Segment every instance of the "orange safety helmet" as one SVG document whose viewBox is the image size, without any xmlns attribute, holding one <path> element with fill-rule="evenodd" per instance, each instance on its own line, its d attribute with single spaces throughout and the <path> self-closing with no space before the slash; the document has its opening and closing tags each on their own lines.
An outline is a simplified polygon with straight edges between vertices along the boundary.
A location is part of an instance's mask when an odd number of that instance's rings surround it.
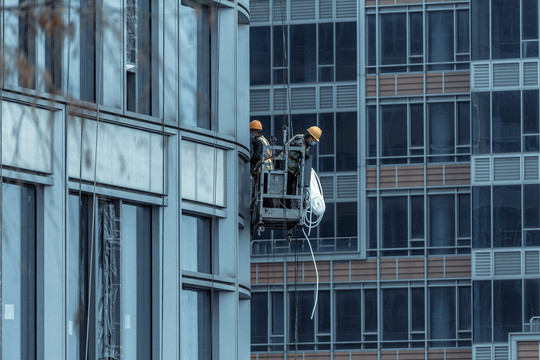
<svg viewBox="0 0 540 360">
<path fill-rule="evenodd" d="M 257 120 L 254 120 L 250 122 L 250 130 L 258 130 L 262 131 L 263 130 L 261 122 Z"/>
<path fill-rule="evenodd" d="M 309 128 L 308 127 L 307 132 L 318 142 L 322 134 L 322 130 L 318 127 L 317 126 L 313 126 Z"/>
</svg>

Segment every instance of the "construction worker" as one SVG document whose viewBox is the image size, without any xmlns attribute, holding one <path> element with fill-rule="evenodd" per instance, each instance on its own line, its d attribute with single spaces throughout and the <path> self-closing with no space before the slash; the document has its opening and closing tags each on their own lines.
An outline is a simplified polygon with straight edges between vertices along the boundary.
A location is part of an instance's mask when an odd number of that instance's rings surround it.
<svg viewBox="0 0 540 360">
<path fill-rule="evenodd" d="M 252 120 L 250 124 L 251 152 L 251 157 L 250 161 L 251 167 L 251 173 L 254 187 L 258 189 L 261 179 L 260 180 L 261 166 L 266 170 L 273 170 L 272 151 L 268 148 L 264 149 L 264 146 L 268 146 L 270 145 L 267 139 L 262 134 L 262 130 L 263 130 L 261 122 L 257 120 Z M 266 207 L 273 207 L 273 199 L 265 198 L 262 204 Z M 264 174 L 264 194 L 267 190 L 268 174 Z"/>
<path fill-rule="evenodd" d="M 298 134 L 292 137 L 286 144 L 286 146 L 297 147 L 305 147 L 305 154 L 307 160 L 309 157 L 309 150 L 311 146 L 315 146 L 319 141 L 323 131 L 318 126 L 313 126 L 308 128 L 306 134 Z M 288 170 L 287 193 L 291 195 L 296 194 L 296 180 L 299 170 L 299 163 L 301 159 L 302 152 L 295 150 L 290 150 L 288 153 Z"/>
</svg>

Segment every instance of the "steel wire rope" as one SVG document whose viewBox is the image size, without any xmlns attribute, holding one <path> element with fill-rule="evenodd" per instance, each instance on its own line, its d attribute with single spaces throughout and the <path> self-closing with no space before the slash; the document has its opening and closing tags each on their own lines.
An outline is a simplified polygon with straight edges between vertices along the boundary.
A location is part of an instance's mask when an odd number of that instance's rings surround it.
<svg viewBox="0 0 540 360">
<path fill-rule="evenodd" d="M 164 280 L 165 236 L 165 196 L 166 192 L 165 188 L 166 184 L 165 180 L 166 152 L 168 149 L 165 132 L 165 102 L 163 98 L 161 102 L 162 147 L 163 151 L 162 152 L 162 199 L 160 217 L 161 236 L 160 243 L 161 257 L 160 255 L 161 263 L 161 271 L 160 276 L 161 280 L 160 299 L 161 300 L 160 319 L 161 334 L 160 339 L 160 357 L 163 358 L 164 344 Z M 162 61 L 159 67 L 163 69 L 163 80 L 161 84 L 161 94 L 165 94 L 165 68 L 164 64 L 165 55 L 162 60 L 158 59 L 158 63 Z M 162 36 L 162 48 L 164 53 L 165 45 L 165 35 L 166 28 L 165 23 L 166 23 L 165 19 L 166 13 L 163 16 L 163 27 L 162 29 L 164 36 Z M 150 22 L 153 23 L 152 1 L 150 4 Z M 149 57 L 151 60 L 152 55 L 150 51 Z M 175 16 L 175 20 L 179 17 Z"/>
<path fill-rule="evenodd" d="M 103 23 L 103 9 L 101 9 L 99 25 L 99 42 L 100 50 L 99 54 L 100 55 L 95 54 L 96 59 L 99 55 L 98 63 L 98 72 L 96 82 L 96 118 L 94 152 L 93 186 L 92 195 L 92 219 L 90 245 L 89 273 L 89 283 L 86 321 L 86 343 L 85 358 L 88 359 L 89 343 L 90 302 L 91 298 L 92 280 L 93 271 L 92 273 L 95 239 L 96 235 L 95 231 L 96 221 L 96 210 L 97 164 L 98 142 L 100 115 L 100 103 L 102 94 L 103 58 Z M 82 136 L 83 132 L 83 121 L 81 118 L 81 160 L 82 158 L 82 154 L 83 140 Z M 80 162 L 79 167 L 80 174 L 79 181 L 82 182 L 82 162 Z M 94 12 L 96 12 L 96 2 L 93 3 Z"/>
</svg>

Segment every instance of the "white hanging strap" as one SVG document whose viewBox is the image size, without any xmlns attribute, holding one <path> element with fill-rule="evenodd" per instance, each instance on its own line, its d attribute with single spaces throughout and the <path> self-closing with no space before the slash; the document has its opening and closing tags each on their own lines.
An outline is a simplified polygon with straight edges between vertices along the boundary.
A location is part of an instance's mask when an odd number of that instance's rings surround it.
<svg viewBox="0 0 540 360">
<path fill-rule="evenodd" d="M 312 257 L 316 275 L 316 288 L 314 305 L 312 311 L 311 315 L 311 319 L 313 319 L 315 311 L 317 306 L 318 298 L 319 278 L 319 276 L 317 266 L 312 248 L 310 241 L 307 235 L 306 234 L 304 229 L 302 229 L 304 235 L 308 243 Z"/>
</svg>

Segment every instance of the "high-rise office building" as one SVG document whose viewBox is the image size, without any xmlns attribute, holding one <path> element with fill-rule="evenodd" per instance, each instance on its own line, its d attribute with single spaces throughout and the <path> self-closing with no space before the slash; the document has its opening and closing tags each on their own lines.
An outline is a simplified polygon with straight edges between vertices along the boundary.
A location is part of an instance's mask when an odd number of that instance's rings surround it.
<svg viewBox="0 0 540 360">
<path fill-rule="evenodd" d="M 323 131 L 314 162 L 323 186 L 327 209 L 323 222 L 312 237 L 320 279 L 317 309 L 310 320 L 315 297 L 315 273 L 304 237 L 288 242 L 284 234 L 275 231 L 256 236 L 252 246 L 252 358 L 357 359 L 530 359 L 539 357 L 540 276 L 539 155 L 539 2 L 528 0 L 473 0 L 467 1 L 415 0 L 255 0 L 251 2 L 251 117 L 261 119 L 278 139 L 283 118 L 289 116 L 295 133 L 304 131 L 308 125 L 318 125 Z"/>
<path fill-rule="evenodd" d="M 0 359 L 128 359 L 248 359 L 250 304 L 249 242 L 248 125 L 249 52 L 248 3 L 244 1 L 103 0 L 99 2 L 80 0 L 43 2 L 9 0 L 2 3 L 0 120 L 1 124 L 1 294 Z"/>
</svg>

